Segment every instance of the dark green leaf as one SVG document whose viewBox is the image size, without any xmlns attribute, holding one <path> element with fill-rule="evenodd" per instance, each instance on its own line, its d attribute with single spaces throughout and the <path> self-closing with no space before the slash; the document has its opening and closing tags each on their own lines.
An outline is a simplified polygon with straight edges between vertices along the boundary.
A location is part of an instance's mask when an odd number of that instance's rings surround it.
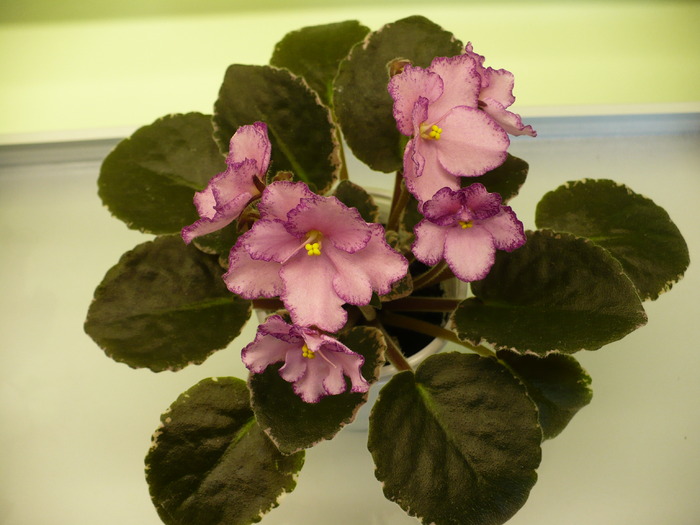
<svg viewBox="0 0 700 525">
<path fill-rule="evenodd" d="M 475 297 L 464 300 L 455 312 L 456 331 L 461 339 L 477 344 L 483 339 L 492 344 L 498 349 L 511 349 L 520 353 L 531 352 L 541 355 L 554 351 L 571 353 L 584 349 L 595 350 L 622 337 L 646 323 L 646 316 L 634 286 L 615 259 L 605 250 L 584 239 L 567 234 L 559 234 L 546 231 L 528 232 L 527 244 L 511 253 L 498 252 L 494 266 L 484 280 L 471 284 Z"/>
<path fill-rule="evenodd" d="M 519 381 L 497 361 L 470 354 L 449 353 L 431 356 L 414 373 L 404 372 L 397 375 L 382 389 L 371 414 L 368 446 L 376 466 L 376 477 L 382 482 L 385 496 L 427 524 L 448 525 L 493 525 L 505 523 L 524 503 L 537 478 L 535 470 L 540 463 L 542 434 L 538 424 L 536 407 Z"/>
<path fill-rule="evenodd" d="M 222 151 L 227 151 L 231 137 L 240 126 L 262 121 L 267 124 L 269 137 L 272 145 L 272 170 L 291 170 L 297 179 L 308 183 L 312 190 L 322 193 L 329 189 L 336 177 L 340 162 L 336 131 L 328 108 L 321 104 L 317 94 L 310 89 L 303 79 L 292 74 L 288 70 L 265 66 L 231 65 L 227 70 L 215 106 L 214 123 L 216 139 Z"/>
<path fill-rule="evenodd" d="M 250 406 L 248 390 L 244 381 L 234 378 L 210 378 L 202 381 L 181 395 L 161 417 L 161 425 L 154 434 L 151 448 L 146 458 L 146 476 L 153 502 L 163 522 L 170 525 L 245 525 L 259 521 L 262 515 L 278 505 L 278 499 L 283 493 L 292 491 L 296 485 L 295 479 L 304 462 L 304 452 L 287 456 L 281 454 L 257 424 Z"/>
<path fill-rule="evenodd" d="M 252 393 L 252 405 L 260 425 L 283 453 L 289 454 L 312 446 L 323 440 L 331 439 L 345 425 L 352 422 L 361 405 L 366 402 L 368 394 L 350 392 L 349 387 L 345 393 L 322 398 L 318 403 L 306 403 L 293 392 L 292 385 L 279 376 L 280 364 L 268 368 L 261 374 L 251 374 L 249 382 Z M 370 327 L 355 327 L 339 339 L 353 351 L 365 356 L 365 363 L 362 368 L 362 374 L 370 383 L 374 383 L 378 378 L 381 366 L 384 362 L 384 353 L 385 343 L 380 331 Z"/>
<path fill-rule="evenodd" d="M 461 182 L 463 187 L 477 182 L 483 184 L 489 192 L 500 193 L 504 204 L 517 195 L 527 176 L 529 168 L 528 163 L 517 157 L 508 154 L 505 162 L 500 166 L 479 177 L 464 177 Z"/>
<path fill-rule="evenodd" d="M 139 129 L 130 137 L 120 142 L 103 162 L 98 182 L 99 195 L 111 212 L 131 228 L 157 234 L 178 232 L 185 226 L 192 223 L 199 218 L 193 203 L 193 194 L 207 186 L 209 179 L 225 169 L 225 161 L 212 137 L 211 117 L 197 113 L 165 116 L 152 124 Z"/>
<path fill-rule="evenodd" d="M 215 351 L 224 347 L 238 335 L 250 316 L 251 304 L 228 291 L 221 277 L 223 271 L 215 256 L 206 255 L 194 247 L 186 246 L 178 236 L 165 236 L 143 244 L 124 254 L 118 263 L 108 271 L 102 282 L 97 288 L 85 322 L 85 330 L 111 358 L 135 368 L 147 367 L 154 371 L 177 370 L 189 364 L 199 364 Z"/>
<path fill-rule="evenodd" d="M 349 207 L 357 208 L 365 222 L 373 223 L 379 221 L 379 209 L 371 195 L 362 187 L 347 180 L 344 180 L 339 183 L 333 194 L 344 204 Z"/>
<path fill-rule="evenodd" d="M 427 67 L 436 56 L 453 56 L 462 53 L 463 45 L 448 32 L 422 16 L 412 16 L 387 25 L 375 32 L 369 34 L 363 42 L 353 47 L 348 58 L 342 61 L 334 85 L 334 108 L 346 141 L 357 158 L 377 171 L 389 172 L 399 170 L 402 165 L 404 140 L 397 130 L 393 114 L 393 101 L 387 90 L 389 77 L 388 64 L 396 58 L 409 59 L 414 66 Z"/>
<path fill-rule="evenodd" d="M 238 222 L 234 221 L 221 229 L 199 237 L 197 237 L 193 240 L 193 244 L 206 253 L 219 255 L 227 258 L 231 249 L 235 244 L 241 233 L 238 230 Z"/>
<path fill-rule="evenodd" d="M 540 423 L 545 439 L 550 439 L 556 436 L 562 431 L 577 412 L 591 401 L 592 393 L 590 386 L 591 378 L 573 356 L 553 353 L 543 357 L 531 355 L 521 355 L 508 351 L 499 351 L 498 358 L 505 362 L 525 385 L 530 396 L 538 407 Z"/>
<path fill-rule="evenodd" d="M 352 46 L 363 39 L 370 30 L 355 20 L 307 27 L 288 33 L 276 46 L 269 64 L 274 66 L 286 68 L 305 79 L 310 87 L 317 92 L 326 105 L 330 106 L 332 98 L 332 82 L 337 73 L 339 62 L 347 56 Z"/>
<path fill-rule="evenodd" d="M 620 262 L 624 270 L 634 283 L 643 299 L 655 299 L 681 278 L 689 264 L 689 254 L 686 242 L 666 211 L 647 198 L 635 193 L 625 186 L 610 180 L 583 180 L 568 183 L 545 195 L 536 208 L 536 222 L 539 227 L 572 233 L 589 239 L 610 251 Z"/>
</svg>

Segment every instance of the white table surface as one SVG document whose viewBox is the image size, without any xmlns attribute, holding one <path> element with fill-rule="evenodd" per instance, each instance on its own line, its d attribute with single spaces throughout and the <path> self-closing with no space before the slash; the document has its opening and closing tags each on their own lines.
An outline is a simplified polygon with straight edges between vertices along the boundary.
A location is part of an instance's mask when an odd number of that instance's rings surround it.
<svg viewBox="0 0 700 525">
<path fill-rule="evenodd" d="M 175 373 L 154 374 L 110 361 L 83 332 L 82 324 L 95 287 L 122 253 L 148 238 L 109 216 L 96 195 L 97 161 L 45 161 L 31 151 L 0 150 L 0 410 L 0 523 L 4 525 L 157 525 L 160 521 L 149 500 L 142 462 L 161 412 L 184 390 L 207 376 L 245 375 L 237 351 L 251 339 L 255 329 L 252 322 L 238 340 L 203 364 Z M 659 525 L 694 525 L 700 521 L 700 326 L 697 303 L 700 281 L 697 264 L 700 248 L 698 200 L 700 196 L 700 128 L 697 123 L 658 117 L 639 125 L 625 119 L 589 128 L 584 121 L 541 121 L 540 138 L 514 141 L 510 151 L 530 162 L 530 176 L 519 197 L 510 202 L 528 228 L 534 226 L 534 207 L 540 195 L 568 180 L 586 177 L 618 179 L 666 208 L 689 242 L 692 263 L 684 280 L 654 303 L 644 303 L 650 319 L 648 325 L 602 350 L 576 354 L 593 379 L 594 399 L 558 438 L 544 443 L 539 479 L 523 509 L 510 521 L 510 525 Z M 343 431 L 336 439 L 309 450 L 296 490 L 263 520 L 264 524 L 395 525 L 417 522 L 382 496 L 362 432 Z M 376 186 L 380 176 L 358 178 Z"/>
</svg>

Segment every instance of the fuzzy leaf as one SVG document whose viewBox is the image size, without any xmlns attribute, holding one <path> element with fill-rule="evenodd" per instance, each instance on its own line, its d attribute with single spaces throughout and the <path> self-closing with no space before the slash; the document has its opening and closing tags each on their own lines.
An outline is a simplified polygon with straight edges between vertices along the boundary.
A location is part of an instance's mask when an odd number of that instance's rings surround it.
<svg viewBox="0 0 700 525">
<path fill-rule="evenodd" d="M 594 350 L 623 337 L 646 323 L 647 318 L 633 284 L 624 273 L 619 263 L 605 250 L 584 239 L 546 231 L 529 232 L 526 244 L 512 253 L 498 252 L 494 266 L 484 280 L 472 283 L 472 290 L 476 296 L 462 302 L 453 316 L 459 338 L 476 344 L 484 340 L 494 345 L 497 350 L 511 349 L 519 353 L 532 352 L 542 356 L 553 351 L 572 353 L 583 349 Z"/>
<path fill-rule="evenodd" d="M 375 476 L 382 482 L 385 496 L 426 524 L 449 525 L 493 525 L 505 523 L 524 503 L 537 478 L 536 472 L 541 456 L 540 444 L 542 438 L 535 405 L 527 395 L 524 386 L 496 361 L 471 354 L 448 353 L 431 356 L 416 371 L 397 374 L 382 390 L 371 414 L 368 446 L 376 466 Z"/>
<path fill-rule="evenodd" d="M 483 184 L 489 192 L 499 193 L 504 204 L 517 195 L 521 187 L 524 183 L 527 177 L 529 167 L 528 163 L 521 159 L 512 155 L 508 154 L 505 162 L 500 166 L 492 170 L 481 176 L 472 178 L 464 177 L 461 182 L 463 187 L 477 182 Z"/>
<path fill-rule="evenodd" d="M 499 351 L 497 357 L 508 365 L 525 385 L 531 398 L 538 405 L 539 419 L 545 439 L 556 437 L 567 425 L 576 413 L 592 400 L 591 378 L 572 355 L 552 354 L 542 357 L 531 355 L 522 356 L 510 351 Z"/>
<path fill-rule="evenodd" d="M 365 222 L 373 223 L 379 221 L 379 209 L 371 195 L 362 187 L 347 180 L 342 180 L 334 190 L 334 195 L 344 204 L 349 207 L 357 208 Z"/>
<path fill-rule="evenodd" d="M 452 35 L 424 17 L 412 16 L 387 25 L 367 36 L 364 41 L 354 46 L 346 59 L 342 61 L 334 85 L 334 108 L 345 138 L 356 157 L 376 171 L 391 172 L 401 168 L 405 141 L 399 133 L 393 115 L 393 101 L 387 90 L 389 79 L 388 63 L 397 58 L 409 59 L 414 66 L 427 67 L 436 56 L 453 56 L 463 52 L 463 45 Z"/>
<path fill-rule="evenodd" d="M 146 476 L 153 502 L 163 522 L 169 525 L 245 525 L 259 521 L 262 515 L 278 505 L 278 499 L 283 493 L 292 491 L 296 485 L 296 477 L 304 462 L 304 452 L 286 456 L 281 454 L 256 423 L 249 402 L 249 394 L 245 382 L 238 378 L 207 378 L 181 395 L 161 417 L 161 426 L 154 434 L 151 448 L 146 458 Z"/>
<path fill-rule="evenodd" d="M 269 66 L 231 65 L 227 70 L 215 105 L 214 120 L 214 135 L 222 151 L 228 151 L 230 138 L 240 126 L 260 121 L 266 122 L 272 148 L 271 157 L 273 171 L 285 170 L 293 172 L 296 179 L 306 182 L 315 191 L 322 193 L 329 189 L 336 178 L 340 162 L 335 126 L 332 121 L 329 109 L 323 105 L 315 92 L 311 90 L 303 79 L 294 75 L 287 70 Z"/>
<path fill-rule="evenodd" d="M 288 33 L 275 47 L 270 63 L 274 66 L 286 68 L 295 74 L 304 78 L 312 89 L 317 92 L 326 105 L 331 106 L 332 96 L 332 83 L 337 72 L 340 61 L 346 57 L 352 46 L 363 39 L 370 30 L 357 21 L 351 20 L 342 22 L 307 27 Z"/>
<path fill-rule="evenodd" d="M 97 288 L 85 322 L 85 330 L 105 352 L 111 358 L 135 368 L 149 367 L 152 371 L 178 370 L 189 364 L 200 364 L 213 352 L 224 347 L 238 335 L 250 316 L 251 304 L 228 291 L 221 278 L 223 271 L 216 258 L 184 244 L 179 236 L 164 236 L 140 245 L 123 255 L 118 263 L 109 270 Z"/>
<path fill-rule="evenodd" d="M 634 283 L 643 299 L 655 299 L 681 278 L 689 264 L 689 254 L 686 242 L 666 211 L 647 198 L 635 193 L 627 187 L 610 180 L 583 180 L 568 183 L 545 195 L 537 206 L 536 221 L 538 227 L 567 232 L 587 238 L 610 251 L 620 262 L 624 270 Z"/>
<path fill-rule="evenodd" d="M 262 374 L 250 374 L 249 383 L 252 394 L 252 406 L 259 424 L 283 453 L 288 454 L 310 447 L 321 441 L 330 439 L 347 424 L 352 422 L 361 405 L 367 401 L 368 393 L 352 393 L 349 386 L 347 392 L 337 395 L 324 397 L 317 403 L 307 403 L 294 393 L 291 383 L 284 380 L 278 373 L 281 364 L 268 367 Z M 365 363 L 362 368 L 362 376 L 372 384 L 378 379 L 380 369 L 384 361 L 385 342 L 379 330 L 369 327 L 356 327 L 338 339 L 349 348 L 365 357 Z"/>
<path fill-rule="evenodd" d="M 155 234 L 176 233 L 199 218 L 193 203 L 194 192 L 204 189 L 210 178 L 225 170 L 225 161 L 212 137 L 211 117 L 197 112 L 167 116 L 139 129 L 130 137 L 120 142 L 103 161 L 98 181 L 99 196 L 112 213 L 131 228 Z"/>
</svg>

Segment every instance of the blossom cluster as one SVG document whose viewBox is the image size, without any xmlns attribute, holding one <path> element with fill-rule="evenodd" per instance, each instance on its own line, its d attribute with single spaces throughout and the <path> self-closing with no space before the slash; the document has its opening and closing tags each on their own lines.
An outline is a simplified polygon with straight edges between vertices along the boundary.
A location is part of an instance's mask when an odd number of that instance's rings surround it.
<svg viewBox="0 0 700 525">
<path fill-rule="evenodd" d="M 347 305 L 368 306 L 374 294 L 385 295 L 408 273 L 408 260 L 387 243 L 383 226 L 365 221 L 356 209 L 347 207 L 334 196 L 317 195 L 304 182 L 278 181 L 266 184 L 272 149 L 264 122 L 240 127 L 231 138 L 226 170 L 211 179 L 206 189 L 195 194 L 194 202 L 201 219 L 181 230 L 184 242 L 217 230 L 238 219 L 246 208 L 256 204 L 259 217 L 232 247 L 224 280 L 229 290 L 247 299 L 279 297 L 289 313 L 291 324 L 276 314 L 259 326 L 255 340 L 243 349 L 242 359 L 251 372 L 260 373 L 273 363 L 284 362 L 278 373 L 305 402 L 316 403 L 326 396 L 347 391 L 346 376 L 353 392 L 366 392 L 370 385 L 360 372 L 365 359 L 328 334 L 340 331 L 348 320 Z M 524 228 L 510 207 L 503 205 L 499 194 L 489 192 L 480 182 L 462 188 L 462 178 L 480 176 L 505 162 L 510 134 L 535 136 L 535 131 L 507 108 L 514 102 L 512 73 L 483 67 L 484 60 L 469 44 L 460 56 L 435 58 L 427 69 L 407 65 L 387 83 L 393 102 L 393 112 L 399 132 L 409 137 L 404 154 L 403 178 L 407 189 L 416 199 L 423 218 L 415 227 L 412 253 L 419 261 L 432 266 L 444 261 L 456 277 L 466 282 L 485 278 L 493 264 L 496 250 L 513 251 L 525 242 Z"/>
</svg>

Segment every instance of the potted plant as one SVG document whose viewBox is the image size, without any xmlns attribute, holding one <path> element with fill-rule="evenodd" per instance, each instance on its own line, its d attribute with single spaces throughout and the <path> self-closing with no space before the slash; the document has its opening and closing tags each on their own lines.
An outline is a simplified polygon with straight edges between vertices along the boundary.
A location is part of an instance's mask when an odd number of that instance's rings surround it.
<svg viewBox="0 0 700 525">
<path fill-rule="evenodd" d="M 536 210 L 536 231 L 525 231 L 510 203 L 527 177 L 528 163 L 507 153 L 511 135 L 537 135 L 512 109 L 514 80 L 510 71 L 490 67 L 483 56 L 425 18 L 415 16 L 391 23 L 374 32 L 354 21 L 303 28 L 281 39 L 268 66 L 233 65 L 228 68 L 211 116 L 196 113 L 165 116 L 123 140 L 104 160 L 99 179 L 99 195 L 116 218 L 157 237 L 127 252 L 98 285 L 84 325 L 87 332 L 115 361 L 160 372 L 199 363 L 237 338 L 254 309 L 263 312 L 255 340 L 237 343 L 250 377 L 205 379 L 181 395 L 165 412 L 146 458 L 146 476 L 158 515 L 168 524 L 255 523 L 296 485 L 306 449 L 331 438 L 354 419 L 387 362 L 394 367 L 371 408 L 367 443 L 386 497 L 428 524 L 493 524 L 506 522 L 525 502 L 536 478 L 543 440 L 555 437 L 591 398 L 590 379 L 572 355 L 581 350 L 597 350 L 647 323 L 642 301 L 653 300 L 681 278 L 689 262 L 687 245 L 666 212 L 647 198 L 611 180 L 575 180 L 544 195 Z M 351 181 L 342 142 L 379 177 L 394 177 L 391 198 L 383 216 L 371 191 Z M 408 357 L 434 338 L 456 342 L 465 351 L 430 354 L 416 366 Z"/>
</svg>

